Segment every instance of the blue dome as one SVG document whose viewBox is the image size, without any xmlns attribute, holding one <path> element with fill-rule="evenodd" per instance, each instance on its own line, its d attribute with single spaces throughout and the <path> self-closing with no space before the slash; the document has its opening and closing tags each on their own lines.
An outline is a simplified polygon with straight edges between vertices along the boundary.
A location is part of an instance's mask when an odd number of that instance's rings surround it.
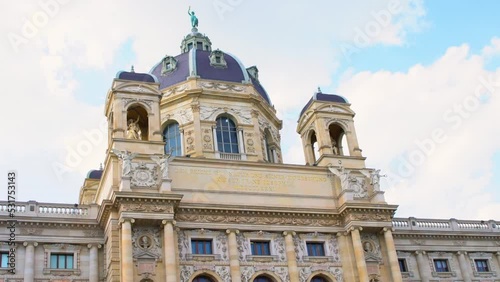
<svg viewBox="0 0 500 282">
<path fill-rule="evenodd" d="M 104 170 L 90 170 L 87 175 L 87 178 L 90 179 L 101 179 L 103 171 Z"/>
<path fill-rule="evenodd" d="M 194 48 L 189 51 L 174 57 L 176 63 L 174 69 L 166 73 L 162 73 L 163 68 L 162 64 L 163 60 L 153 67 L 150 73 L 154 76 L 158 78 L 160 85 L 160 89 L 163 89 L 186 80 L 189 76 L 197 76 L 203 79 L 215 80 L 227 82 L 240 83 L 251 83 L 268 104 L 271 104 L 270 98 L 264 88 L 256 78 L 252 77 L 240 61 L 236 57 L 224 52 L 224 58 L 226 65 L 223 67 L 212 66 L 210 59 L 211 51 L 203 50 Z"/>
<path fill-rule="evenodd" d="M 314 101 L 321 101 L 339 103 L 348 104 L 348 103 L 347 99 L 339 95 L 331 94 L 327 94 L 320 92 L 316 92 L 311 98 L 301 111 L 300 116 L 302 116 L 306 110 L 311 104 Z"/>
<path fill-rule="evenodd" d="M 116 78 L 126 80 L 145 82 L 153 83 L 158 82 L 158 79 L 152 75 L 148 73 L 137 73 L 132 71 L 132 72 L 121 71 L 117 73 Z"/>
</svg>

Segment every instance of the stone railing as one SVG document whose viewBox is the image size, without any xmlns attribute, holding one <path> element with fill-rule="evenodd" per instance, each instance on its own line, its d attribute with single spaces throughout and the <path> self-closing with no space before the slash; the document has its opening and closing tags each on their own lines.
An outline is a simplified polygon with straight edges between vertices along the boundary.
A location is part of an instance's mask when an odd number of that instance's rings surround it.
<svg viewBox="0 0 500 282">
<path fill-rule="evenodd" d="M 220 159 L 229 160 L 242 160 L 242 158 L 241 154 L 224 153 L 220 152 Z"/>
<path fill-rule="evenodd" d="M 81 205 L 73 204 L 41 203 L 34 201 L 30 201 L 28 202 L 15 202 L 15 210 L 14 217 L 28 217 L 32 216 L 39 217 L 71 218 L 85 218 L 87 219 L 96 218 L 98 211 L 98 205 Z M 0 216 L 9 216 L 9 203 L 6 201 L 0 201 Z"/>
<path fill-rule="evenodd" d="M 433 231 L 467 231 L 490 232 L 500 232 L 500 223 L 493 220 L 485 221 L 460 220 L 456 219 L 451 219 L 447 220 L 443 219 L 419 219 L 411 217 L 409 218 L 395 218 L 392 220 L 392 224 L 396 231 L 412 230 Z"/>
</svg>

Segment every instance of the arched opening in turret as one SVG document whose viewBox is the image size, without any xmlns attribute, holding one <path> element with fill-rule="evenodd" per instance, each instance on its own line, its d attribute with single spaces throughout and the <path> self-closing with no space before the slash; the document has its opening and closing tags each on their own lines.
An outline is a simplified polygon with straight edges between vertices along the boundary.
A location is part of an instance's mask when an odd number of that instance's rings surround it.
<svg viewBox="0 0 500 282">
<path fill-rule="evenodd" d="M 263 274 L 264 275 L 260 275 L 256 277 L 253 281 L 256 282 L 276 282 L 276 280 L 271 277 L 271 276 Z"/>
<path fill-rule="evenodd" d="M 317 275 L 313 277 L 310 281 L 311 282 L 332 282 L 332 280 L 325 277 L 326 276 L 321 275 Z"/>
<path fill-rule="evenodd" d="M 148 114 L 146 110 L 141 106 L 136 104 L 131 106 L 127 109 L 127 124 L 126 137 L 127 139 L 142 140 L 148 140 L 149 132 L 149 127 Z"/>
<path fill-rule="evenodd" d="M 275 155 L 276 153 L 275 145 L 274 144 L 271 133 L 270 133 L 269 129 L 265 129 L 264 134 L 264 146 L 265 160 L 268 162 L 275 163 L 276 161 Z"/>
<path fill-rule="evenodd" d="M 336 123 L 332 123 L 329 127 L 329 133 L 332 150 L 333 154 L 336 155 L 344 155 L 344 146 L 347 146 L 347 141 L 345 137 L 345 132 L 343 128 L 337 124 Z"/>
<path fill-rule="evenodd" d="M 313 165 L 316 161 L 317 160 L 316 153 L 319 149 L 316 135 L 315 131 L 312 131 L 310 134 L 309 144 L 310 144 L 309 152 L 312 158 L 311 161 Z"/>
</svg>

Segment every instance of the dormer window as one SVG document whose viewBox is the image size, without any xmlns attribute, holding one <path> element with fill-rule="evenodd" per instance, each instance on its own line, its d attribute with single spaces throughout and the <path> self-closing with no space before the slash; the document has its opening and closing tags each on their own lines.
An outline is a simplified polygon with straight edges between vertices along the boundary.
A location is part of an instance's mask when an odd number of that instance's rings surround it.
<svg viewBox="0 0 500 282">
<path fill-rule="evenodd" d="M 227 66 L 227 64 L 224 57 L 224 53 L 221 51 L 217 49 L 217 50 L 211 52 L 210 55 L 210 65 L 214 67 L 222 68 L 226 68 Z"/>
<path fill-rule="evenodd" d="M 170 56 L 167 56 L 163 59 L 162 64 L 162 75 L 165 75 L 170 73 L 176 69 L 177 61 L 174 57 Z"/>
<path fill-rule="evenodd" d="M 247 70 L 249 74 L 253 79 L 257 81 L 259 80 L 258 75 L 258 68 L 256 66 L 252 66 L 252 67 L 247 68 Z"/>
</svg>

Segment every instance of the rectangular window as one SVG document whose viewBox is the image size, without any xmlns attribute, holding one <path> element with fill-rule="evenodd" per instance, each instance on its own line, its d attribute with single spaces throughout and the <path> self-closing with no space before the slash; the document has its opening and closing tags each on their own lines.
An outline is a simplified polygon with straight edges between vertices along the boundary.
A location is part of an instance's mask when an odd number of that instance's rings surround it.
<svg viewBox="0 0 500 282">
<path fill-rule="evenodd" d="M 74 254 L 51 254 L 50 259 L 50 268 L 53 269 L 73 269 Z"/>
<path fill-rule="evenodd" d="M 435 259 L 434 262 L 435 268 L 437 273 L 438 272 L 450 272 L 449 266 L 448 264 L 448 260 L 446 259 Z"/>
<path fill-rule="evenodd" d="M 251 241 L 251 247 L 252 255 L 271 255 L 270 250 L 270 242 L 268 241 Z"/>
<path fill-rule="evenodd" d="M 197 49 L 202 50 L 203 50 L 203 46 L 202 42 L 197 42 Z"/>
<path fill-rule="evenodd" d="M 1 252 L 0 255 L 0 267 L 3 268 L 8 268 L 8 252 Z"/>
<path fill-rule="evenodd" d="M 398 259 L 399 266 L 400 268 L 400 272 L 408 272 L 408 268 L 407 266 L 406 259 Z"/>
<path fill-rule="evenodd" d="M 490 270 L 489 271 L 488 261 L 485 259 L 476 259 L 475 262 L 475 267 L 476 265 L 477 272 L 489 272 Z"/>
<path fill-rule="evenodd" d="M 309 256 L 325 256 L 324 244 L 321 242 L 308 242 L 306 243 L 307 247 L 307 251 Z"/>
<path fill-rule="evenodd" d="M 212 240 L 206 239 L 192 239 L 191 241 L 192 253 L 195 254 L 212 254 Z"/>
</svg>

